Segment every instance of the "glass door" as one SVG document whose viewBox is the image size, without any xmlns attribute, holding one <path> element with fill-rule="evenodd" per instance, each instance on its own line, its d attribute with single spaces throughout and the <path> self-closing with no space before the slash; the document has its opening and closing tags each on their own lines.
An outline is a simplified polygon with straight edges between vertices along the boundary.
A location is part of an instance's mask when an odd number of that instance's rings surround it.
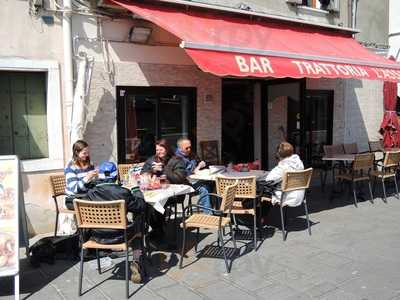
<svg viewBox="0 0 400 300">
<path fill-rule="evenodd" d="M 313 167 L 319 164 L 323 155 L 323 145 L 330 144 L 332 143 L 333 113 L 333 91 L 323 90 L 306 90 L 304 99 L 298 120 L 301 133 L 301 154 L 305 165 Z"/>
</svg>

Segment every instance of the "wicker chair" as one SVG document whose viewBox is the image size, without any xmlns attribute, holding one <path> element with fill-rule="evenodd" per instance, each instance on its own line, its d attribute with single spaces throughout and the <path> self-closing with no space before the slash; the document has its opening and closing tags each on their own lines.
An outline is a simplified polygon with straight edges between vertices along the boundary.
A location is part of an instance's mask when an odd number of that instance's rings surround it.
<svg viewBox="0 0 400 300">
<path fill-rule="evenodd" d="M 248 214 L 253 215 L 253 231 L 254 249 L 256 249 L 257 244 L 257 240 L 256 207 L 257 194 L 256 193 L 256 176 L 238 177 L 230 178 L 226 177 L 222 177 L 218 176 L 216 179 L 216 189 L 218 195 L 222 196 L 227 186 L 233 185 L 237 181 L 238 183 L 235 198 L 238 201 L 234 201 L 233 206 L 231 211 L 236 229 L 237 225 L 235 215 L 238 214 Z M 253 204 L 252 208 L 245 209 L 242 204 L 242 199 L 253 199 Z"/>
<path fill-rule="evenodd" d="M 64 200 L 66 195 L 65 191 L 66 187 L 66 178 L 64 174 L 59 174 L 61 175 L 51 175 L 50 178 L 50 182 L 52 190 L 52 197 L 54 201 L 56 210 L 56 217 L 55 224 L 54 237 L 58 236 L 57 235 L 59 214 L 62 213 L 74 214 L 74 210 L 64 209 L 62 204 L 58 203 L 58 202 L 60 198 Z"/>
<path fill-rule="evenodd" d="M 126 175 L 127 174 L 128 174 L 130 169 L 136 167 L 143 167 L 144 163 L 143 161 L 142 163 L 126 164 L 118 164 L 118 177 L 120 182 L 123 180 Z"/>
<path fill-rule="evenodd" d="M 351 182 L 353 191 L 354 201 L 355 206 L 357 207 L 356 182 L 368 181 L 368 185 L 370 193 L 371 199 L 372 204 L 373 202 L 373 195 L 371 185 L 371 172 L 374 166 L 374 153 L 368 153 L 366 154 L 360 154 L 356 155 L 351 167 L 348 173 L 341 174 L 337 175 L 337 178 L 346 181 Z"/>
<path fill-rule="evenodd" d="M 135 238 L 142 236 L 139 232 L 128 238 L 126 212 L 125 200 L 105 201 L 96 201 L 74 200 L 74 206 L 76 213 L 78 227 L 81 233 L 81 241 L 83 237 L 83 230 L 88 229 L 112 229 L 123 230 L 124 234 L 124 242 L 117 244 L 104 244 L 89 240 L 82 244 L 80 260 L 79 287 L 79 296 L 82 296 L 82 282 L 84 258 L 84 249 L 96 249 L 98 271 L 101 275 L 101 271 L 99 255 L 99 249 L 108 249 L 124 251 L 125 253 L 125 270 L 126 292 L 126 298 L 129 298 L 129 282 L 128 273 L 129 265 L 128 250 L 130 242 Z"/>
<path fill-rule="evenodd" d="M 384 151 L 384 147 L 382 141 L 370 141 L 368 142 L 369 146 L 370 152 L 382 152 Z"/>
<path fill-rule="evenodd" d="M 351 143 L 349 144 L 344 144 L 343 146 L 345 155 L 346 154 L 355 154 L 359 153 L 358 147 L 357 143 Z"/>
<path fill-rule="evenodd" d="M 186 229 L 189 228 L 197 228 L 195 249 L 197 252 L 198 237 L 200 228 L 214 229 L 218 231 L 218 246 L 221 245 L 227 272 L 228 274 L 230 270 L 224 245 L 228 242 L 224 242 L 222 231 L 226 226 L 229 226 L 235 250 L 235 254 L 237 249 L 235 235 L 231 225 L 230 216 L 234 201 L 238 183 L 236 181 L 235 185 L 227 186 L 223 194 L 219 211 L 215 209 L 210 209 L 213 213 L 213 215 L 204 214 L 197 212 L 192 213 L 188 218 L 184 218 L 187 210 L 190 214 L 191 207 L 199 209 L 205 209 L 205 207 L 194 205 L 186 207 L 183 213 L 183 221 L 181 224 L 183 231 L 182 246 L 180 262 L 180 268 L 182 268 L 183 262 L 183 258 L 185 251 Z M 222 198 L 215 194 L 209 194 L 215 197 Z"/>
<path fill-rule="evenodd" d="M 335 156 L 337 154 L 345 154 L 343 144 L 336 144 L 334 145 L 323 145 L 324 155 L 324 156 L 329 157 Z M 327 164 L 326 171 L 331 170 L 332 172 L 332 179 L 333 185 L 335 182 L 335 170 L 337 170 L 339 174 L 345 172 L 346 170 L 345 164 L 342 162 L 337 162 L 333 164 L 331 163 L 333 162 L 326 162 Z M 326 182 L 326 174 L 325 177 L 324 182 Z"/>
<path fill-rule="evenodd" d="M 285 242 L 287 235 L 287 229 L 285 232 L 285 219 L 283 209 L 288 207 L 283 201 L 285 194 L 289 192 L 298 190 L 307 190 L 309 188 L 312 176 L 313 170 L 312 168 L 307 168 L 309 169 L 299 171 L 295 171 L 285 172 L 282 183 L 282 192 L 280 201 L 279 205 L 280 207 L 281 223 L 282 229 L 283 239 Z M 305 211 L 308 229 L 309 235 L 311 235 L 311 230 L 308 212 L 308 208 L 306 198 L 306 191 L 305 191 L 304 196 L 303 203 Z"/>
<path fill-rule="evenodd" d="M 217 165 L 220 163 L 218 141 L 214 140 L 216 141 L 200 141 L 201 158 L 205 161 L 210 165 Z"/>
<path fill-rule="evenodd" d="M 385 153 L 385 156 L 382 164 L 378 164 L 378 166 L 382 169 L 380 170 L 373 170 L 371 174 L 372 176 L 381 180 L 383 191 L 383 199 L 385 202 L 387 201 L 385 183 L 385 179 L 389 178 L 393 178 L 395 185 L 397 196 L 400 200 L 400 197 L 396 178 L 396 174 L 399 166 L 400 160 L 400 151 L 389 151 Z"/>
</svg>

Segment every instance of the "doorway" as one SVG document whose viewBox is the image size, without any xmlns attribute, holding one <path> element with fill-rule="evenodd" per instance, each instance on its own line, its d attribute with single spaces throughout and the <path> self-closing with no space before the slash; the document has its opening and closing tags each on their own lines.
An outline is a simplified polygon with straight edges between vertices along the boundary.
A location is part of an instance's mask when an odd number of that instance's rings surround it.
<svg viewBox="0 0 400 300">
<path fill-rule="evenodd" d="M 236 163 L 241 162 L 249 162 L 254 160 L 254 142 L 253 127 L 254 83 L 249 80 L 242 80 L 225 79 L 222 83 L 222 160 L 226 163 L 232 162 Z"/>
<path fill-rule="evenodd" d="M 323 154 L 323 145 L 332 144 L 333 112 L 333 91 L 327 90 L 305 90 L 304 95 L 300 102 L 288 98 L 288 104 L 287 115 L 288 125 L 287 138 L 289 143 L 293 144 L 295 148 L 300 155 L 305 165 L 312 167 L 319 163 Z"/>
</svg>

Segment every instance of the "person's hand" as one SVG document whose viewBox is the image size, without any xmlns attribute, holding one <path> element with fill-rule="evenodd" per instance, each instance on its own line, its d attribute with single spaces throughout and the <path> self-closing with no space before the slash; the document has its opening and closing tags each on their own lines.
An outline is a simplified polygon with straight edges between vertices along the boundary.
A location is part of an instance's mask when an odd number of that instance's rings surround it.
<svg viewBox="0 0 400 300">
<path fill-rule="evenodd" d="M 98 170 L 91 170 L 93 171 L 89 171 L 87 175 L 85 177 L 87 182 L 91 181 L 94 178 L 98 176 Z"/>
<path fill-rule="evenodd" d="M 153 171 L 156 172 L 161 172 L 163 168 L 163 164 L 161 163 L 153 162 L 152 167 Z"/>
<path fill-rule="evenodd" d="M 206 162 L 204 161 L 200 161 L 197 167 L 198 169 L 202 169 L 202 168 L 206 167 Z"/>
</svg>

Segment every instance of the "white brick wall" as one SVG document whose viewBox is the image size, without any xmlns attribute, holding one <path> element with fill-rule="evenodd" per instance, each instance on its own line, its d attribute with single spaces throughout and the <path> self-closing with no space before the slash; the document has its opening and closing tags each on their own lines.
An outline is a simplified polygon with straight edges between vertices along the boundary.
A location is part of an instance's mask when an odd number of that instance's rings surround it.
<svg viewBox="0 0 400 300">
<path fill-rule="evenodd" d="M 87 126 L 85 134 L 85 139 L 90 143 L 92 160 L 96 162 L 108 159 L 117 161 L 116 104 L 116 86 L 162 86 L 197 87 L 197 141 L 206 140 L 221 140 L 221 78 L 203 72 L 194 66 L 184 66 L 159 64 L 115 63 L 113 74 L 109 75 L 105 70 L 102 62 L 94 64 L 93 74 L 89 98 L 87 120 Z M 204 100 L 207 94 L 212 96 L 212 103 L 205 103 Z"/>
</svg>

